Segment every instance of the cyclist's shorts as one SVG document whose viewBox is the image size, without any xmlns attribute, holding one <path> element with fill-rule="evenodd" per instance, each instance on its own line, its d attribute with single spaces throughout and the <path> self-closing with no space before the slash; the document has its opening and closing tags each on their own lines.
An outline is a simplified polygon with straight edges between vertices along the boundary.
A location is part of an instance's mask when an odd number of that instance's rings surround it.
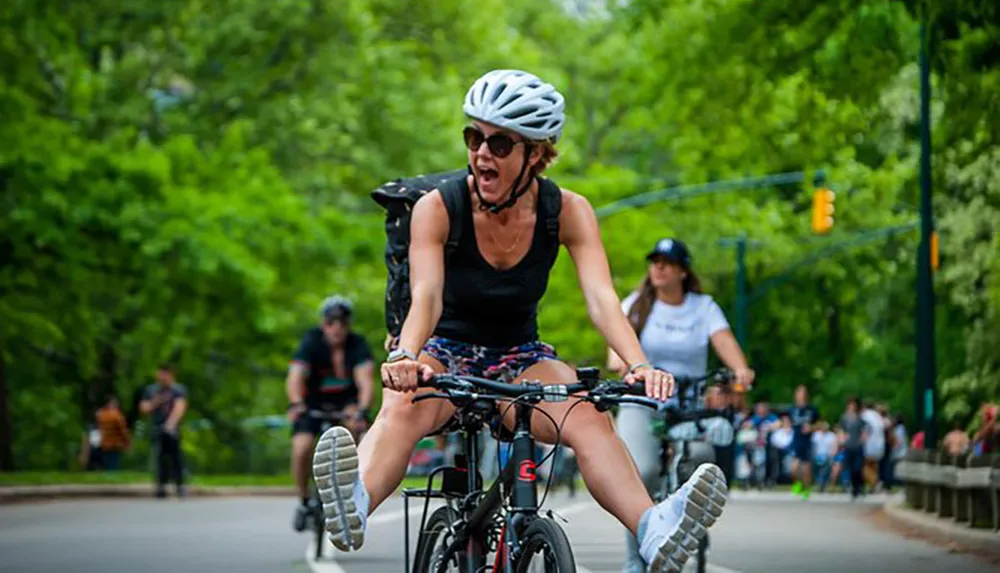
<svg viewBox="0 0 1000 573">
<path fill-rule="evenodd" d="M 541 341 L 535 341 L 509 348 L 491 348 L 434 336 L 427 341 L 423 351 L 440 362 L 449 373 L 472 376 L 510 383 L 514 383 L 522 373 L 530 367 L 544 360 L 558 360 L 555 348 Z"/>
</svg>

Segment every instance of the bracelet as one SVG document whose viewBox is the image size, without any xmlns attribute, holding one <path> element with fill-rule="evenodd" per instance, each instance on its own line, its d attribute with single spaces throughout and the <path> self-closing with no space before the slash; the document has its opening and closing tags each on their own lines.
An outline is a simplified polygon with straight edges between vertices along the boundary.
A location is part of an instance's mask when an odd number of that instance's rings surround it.
<svg viewBox="0 0 1000 573">
<path fill-rule="evenodd" d="M 634 372 L 640 368 L 646 367 L 648 368 L 652 368 L 652 365 L 646 362 L 642 362 L 631 366 L 628 371 L 629 374 L 633 374 Z"/>
</svg>

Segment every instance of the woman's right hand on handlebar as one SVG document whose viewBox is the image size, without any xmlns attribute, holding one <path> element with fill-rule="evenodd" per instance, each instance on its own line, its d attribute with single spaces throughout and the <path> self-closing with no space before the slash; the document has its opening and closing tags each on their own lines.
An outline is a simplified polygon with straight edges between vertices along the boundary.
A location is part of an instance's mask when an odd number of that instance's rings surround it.
<svg viewBox="0 0 1000 573">
<path fill-rule="evenodd" d="M 429 366 L 414 360 L 403 359 L 390 363 L 384 363 L 381 367 L 381 376 L 384 387 L 399 392 L 412 392 L 417 389 L 419 381 L 428 380 L 433 376 L 434 370 Z"/>
</svg>

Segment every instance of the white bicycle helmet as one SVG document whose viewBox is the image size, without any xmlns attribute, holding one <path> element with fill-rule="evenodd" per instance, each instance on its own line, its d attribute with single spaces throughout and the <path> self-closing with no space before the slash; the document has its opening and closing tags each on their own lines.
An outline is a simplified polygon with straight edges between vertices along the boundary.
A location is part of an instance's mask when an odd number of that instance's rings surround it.
<svg viewBox="0 0 1000 573">
<path fill-rule="evenodd" d="M 347 298 L 336 294 L 325 299 L 320 306 L 320 317 L 325 320 L 333 320 L 346 319 L 350 318 L 353 312 L 353 303 Z"/>
<path fill-rule="evenodd" d="M 531 140 L 539 141 L 550 140 L 554 143 L 561 137 L 565 121 L 564 108 L 564 97 L 551 85 L 544 82 L 534 75 L 520 70 L 494 70 L 480 77 L 467 92 L 463 108 L 465 114 L 472 118 L 513 131 Z"/>
</svg>

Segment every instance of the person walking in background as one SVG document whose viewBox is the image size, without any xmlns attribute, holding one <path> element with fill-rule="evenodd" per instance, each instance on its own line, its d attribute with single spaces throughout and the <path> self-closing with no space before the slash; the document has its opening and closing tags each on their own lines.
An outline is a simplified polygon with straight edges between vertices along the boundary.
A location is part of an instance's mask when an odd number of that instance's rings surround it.
<svg viewBox="0 0 1000 573">
<path fill-rule="evenodd" d="M 773 452 L 772 463 L 774 466 L 772 469 L 772 474 L 776 483 L 787 475 L 790 468 L 790 457 L 793 452 L 792 448 L 794 439 L 794 431 L 791 425 L 790 419 L 787 413 L 784 413 L 780 416 L 779 421 L 769 434 L 769 444 Z"/>
<path fill-rule="evenodd" d="M 947 454 L 954 456 L 959 456 L 968 452 L 970 448 L 971 442 L 969 436 L 960 422 L 956 422 L 953 426 L 952 430 L 945 435 L 942 441 L 942 447 Z"/>
<path fill-rule="evenodd" d="M 185 495 L 183 458 L 181 450 L 181 436 L 179 428 L 182 419 L 187 410 L 188 404 L 186 388 L 175 381 L 175 374 L 172 366 L 165 364 L 158 366 L 156 374 L 157 382 L 147 387 L 140 408 L 143 413 L 150 415 L 151 431 L 157 463 L 157 475 L 156 498 L 166 498 L 166 486 L 171 476 L 174 480 L 179 498 Z"/>
<path fill-rule="evenodd" d="M 905 456 L 909 448 L 909 439 L 902 416 L 890 416 L 890 424 L 889 435 L 891 436 L 890 443 L 889 461 L 886 473 L 886 477 L 887 487 L 891 489 L 897 485 L 896 474 L 896 466 Z"/>
<path fill-rule="evenodd" d="M 997 420 L 1000 409 L 996 404 L 985 404 L 982 409 L 982 424 L 973 437 L 973 445 L 976 455 L 982 455 L 996 453 L 1000 447 L 1000 425 Z"/>
<path fill-rule="evenodd" d="M 770 443 L 769 437 L 771 430 L 776 428 L 779 424 L 778 416 L 771 410 L 769 404 L 765 401 L 761 401 L 756 404 L 754 413 L 750 420 L 757 432 L 757 443 L 758 447 L 755 452 L 754 465 L 763 468 L 763 486 L 773 487 L 777 480 L 777 475 L 774 471 L 777 467 L 776 452 Z"/>
<path fill-rule="evenodd" d="M 862 471 L 864 463 L 865 424 L 860 414 L 861 410 L 861 401 L 857 398 L 853 398 L 848 401 L 846 410 L 840 421 L 840 427 L 842 431 L 843 463 L 843 467 L 850 475 L 852 499 L 855 499 L 861 495 L 863 486 Z"/>
<path fill-rule="evenodd" d="M 874 492 L 878 487 L 880 475 L 879 470 L 879 464 L 886 451 L 884 418 L 875 409 L 873 404 L 868 404 L 861 410 L 861 418 L 865 425 L 863 445 L 864 459 L 862 472 L 864 481 L 868 486 L 870 491 Z"/>
<path fill-rule="evenodd" d="M 793 441 L 793 457 L 792 473 L 795 480 L 792 491 L 797 494 L 807 499 L 811 493 L 812 481 L 812 465 L 813 461 L 812 448 L 812 435 L 815 425 L 819 418 L 817 409 L 809 403 L 808 390 L 805 385 L 799 385 L 795 391 L 795 405 L 790 409 L 789 414 L 794 434 Z"/>
<path fill-rule="evenodd" d="M 102 468 L 100 432 L 96 422 L 91 422 L 86 425 L 82 436 L 81 449 L 79 459 L 80 467 L 86 471 L 96 471 Z"/>
<path fill-rule="evenodd" d="M 822 493 L 829 483 L 833 460 L 838 450 L 838 439 L 836 434 L 830 430 L 829 424 L 822 420 L 816 423 L 816 430 L 812 436 L 812 448 L 815 482 Z"/>
<path fill-rule="evenodd" d="M 97 426 L 100 436 L 101 459 L 103 467 L 106 471 L 115 471 L 119 469 L 121 454 L 131 446 L 131 437 L 125 417 L 119 406 L 117 399 L 113 394 L 108 394 L 104 404 L 96 413 Z"/>
</svg>

